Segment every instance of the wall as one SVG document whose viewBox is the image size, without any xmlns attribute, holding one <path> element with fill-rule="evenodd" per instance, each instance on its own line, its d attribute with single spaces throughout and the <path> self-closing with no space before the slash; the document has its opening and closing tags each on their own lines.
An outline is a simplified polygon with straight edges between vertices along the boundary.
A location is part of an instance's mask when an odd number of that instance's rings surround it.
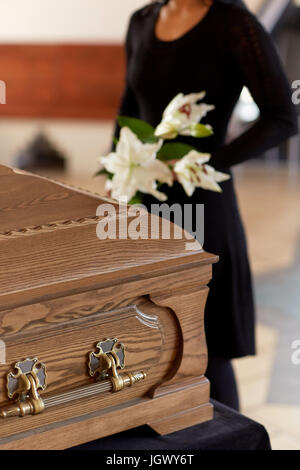
<svg viewBox="0 0 300 470">
<path fill-rule="evenodd" d="M 119 43 L 123 41 L 129 16 L 134 10 L 143 6 L 148 0 L 0 0 L 0 7 L 1 26 L 0 31 L 0 45 L 10 44 L 89 43 Z M 0 118 L 0 163 L 9 164 L 14 164 L 16 155 L 35 135 L 42 128 L 54 144 L 66 153 L 70 170 L 76 173 L 80 172 L 93 173 L 97 166 L 97 157 L 107 151 L 110 145 L 113 126 L 111 121 L 99 121 L 42 119 Z M 255 7 L 263 0 L 248 0 L 248 3 Z"/>
<path fill-rule="evenodd" d="M 1 20 L 0 37 L 0 43 L 3 47 L 7 44 L 30 44 L 79 43 L 83 44 L 96 43 L 121 43 L 124 38 L 128 20 L 131 12 L 145 4 L 145 0 L 1 0 L 0 5 L 0 16 Z M 64 151 L 68 159 L 69 168 L 73 172 L 94 172 L 97 166 L 97 157 L 107 151 L 110 145 L 112 130 L 112 122 L 98 121 L 77 121 L 50 119 L 41 119 L 1 118 L 0 123 L 0 163 L 14 164 L 16 155 L 27 145 L 40 129 L 44 131 L 54 144 Z M 14 104 L 9 100 L 15 90 L 11 80 L 7 92 L 8 103 L 6 109 Z M 19 105 L 22 100 L 20 96 Z"/>
<path fill-rule="evenodd" d="M 1 26 L 0 31 L 0 43 L 41 42 L 118 42 L 123 40 L 129 15 L 136 9 L 146 4 L 148 0 L 1 0 L 0 7 Z M 245 0 L 251 9 L 256 10 L 264 0 Z"/>
<path fill-rule="evenodd" d="M 148 0 L 1 0 L 0 7 L 1 26 L 0 31 L 0 43 L 49 42 L 119 42 L 123 40 L 129 15 L 132 11 L 143 6 Z"/>
</svg>

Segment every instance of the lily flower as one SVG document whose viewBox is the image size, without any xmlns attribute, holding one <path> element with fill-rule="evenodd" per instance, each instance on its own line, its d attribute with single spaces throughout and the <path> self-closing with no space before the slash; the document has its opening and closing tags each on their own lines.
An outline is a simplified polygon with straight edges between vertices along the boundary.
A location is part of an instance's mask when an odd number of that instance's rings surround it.
<svg viewBox="0 0 300 470">
<path fill-rule="evenodd" d="M 100 161 L 106 170 L 114 175 L 110 183 L 111 194 L 112 198 L 117 199 L 123 195 L 130 201 L 138 191 L 152 195 L 162 202 L 168 198 L 165 194 L 157 190 L 157 180 L 161 183 L 167 183 L 170 187 L 173 182 L 173 178 L 172 173 L 166 164 L 163 163 L 156 158 L 157 154 L 163 143 L 161 140 L 157 143 L 151 144 L 144 144 L 138 138 L 128 127 L 121 128 L 120 138 L 116 147 L 116 151 L 109 154 L 108 156 L 100 157 Z"/>
<path fill-rule="evenodd" d="M 164 111 L 161 123 L 157 127 L 155 131 L 155 136 L 165 139 L 173 139 L 180 135 L 199 137 L 207 136 L 212 134 L 212 127 L 208 125 L 199 124 L 200 120 L 205 117 L 207 113 L 215 108 L 215 106 L 206 104 L 205 103 L 197 104 L 197 102 L 203 98 L 206 94 L 204 91 L 199 93 L 194 93 L 186 95 L 179 93 L 169 104 Z"/>
<path fill-rule="evenodd" d="M 229 175 L 221 172 L 216 171 L 213 167 L 206 164 L 210 159 L 210 154 L 197 152 L 196 150 L 192 150 L 175 164 L 173 171 L 175 172 L 177 179 L 184 189 L 188 196 L 192 196 L 196 188 L 200 188 L 217 192 L 222 192 L 222 189 L 218 183 L 231 179 Z"/>
</svg>

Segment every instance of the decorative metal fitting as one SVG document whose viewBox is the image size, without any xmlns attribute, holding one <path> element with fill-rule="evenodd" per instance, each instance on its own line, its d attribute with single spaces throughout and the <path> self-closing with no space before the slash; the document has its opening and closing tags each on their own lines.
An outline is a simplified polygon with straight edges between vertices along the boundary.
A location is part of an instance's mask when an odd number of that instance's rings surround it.
<svg viewBox="0 0 300 470">
<path fill-rule="evenodd" d="M 117 369 L 124 369 L 125 365 L 125 350 L 124 345 L 119 342 L 117 338 L 103 340 L 96 345 L 97 351 L 89 353 L 89 375 L 96 378 L 96 383 L 84 386 L 58 395 L 41 398 L 37 390 L 45 390 L 47 385 L 47 379 L 46 366 L 36 358 L 30 359 L 28 358 L 21 362 L 17 362 L 14 367 L 15 371 L 7 373 L 7 392 L 10 399 L 15 400 L 14 404 L 7 406 L 0 411 L 0 417 L 5 418 L 13 416 L 18 416 L 23 417 L 30 414 L 33 415 L 43 412 L 45 409 L 67 403 L 79 399 L 91 397 L 98 394 L 110 391 L 117 392 L 133 385 L 142 380 L 147 376 L 143 371 L 134 373 L 126 372 L 119 374 Z"/>
<path fill-rule="evenodd" d="M 37 390 L 45 390 L 47 385 L 47 381 L 46 366 L 36 358 L 30 359 L 28 358 L 23 361 L 15 364 L 14 368 L 17 372 L 9 372 L 7 375 L 7 391 L 9 399 L 16 399 L 15 404 L 7 407 L 0 412 L 0 416 L 4 418 L 11 416 L 24 416 L 30 414 L 37 414 L 43 411 L 45 407 L 44 403 Z"/>
</svg>

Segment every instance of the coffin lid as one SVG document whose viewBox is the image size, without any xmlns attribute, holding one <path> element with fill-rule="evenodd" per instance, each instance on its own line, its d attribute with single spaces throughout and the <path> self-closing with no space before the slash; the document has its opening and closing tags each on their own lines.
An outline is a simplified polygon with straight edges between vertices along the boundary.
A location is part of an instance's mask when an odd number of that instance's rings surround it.
<svg viewBox="0 0 300 470">
<path fill-rule="evenodd" d="M 120 209 L 123 216 L 125 208 L 112 201 L 82 190 L 35 175 L 15 169 L 0 165 L 0 309 L 2 308 L 1 300 L 8 295 L 17 295 L 24 291 L 30 291 L 46 295 L 48 290 L 54 292 L 53 286 L 62 285 L 77 286 L 79 281 L 84 285 L 91 286 L 94 279 L 106 282 L 122 283 L 137 276 L 150 277 L 153 272 L 183 269 L 183 265 L 199 263 L 210 263 L 216 261 L 216 257 L 204 253 L 199 243 L 194 251 L 186 251 L 187 238 L 166 240 L 158 233 L 158 239 L 138 240 L 127 239 L 101 240 L 96 236 L 96 226 L 103 218 L 96 215 L 98 204 L 111 203 L 116 211 L 116 219 L 120 219 Z M 149 221 L 149 215 L 146 211 L 143 216 Z"/>
</svg>

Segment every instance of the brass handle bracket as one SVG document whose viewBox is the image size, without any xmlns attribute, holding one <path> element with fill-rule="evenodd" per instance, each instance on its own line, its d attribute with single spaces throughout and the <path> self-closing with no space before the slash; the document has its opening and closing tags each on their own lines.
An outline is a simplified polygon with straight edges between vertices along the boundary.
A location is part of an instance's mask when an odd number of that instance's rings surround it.
<svg viewBox="0 0 300 470">
<path fill-rule="evenodd" d="M 43 401 L 38 392 L 39 389 L 45 390 L 47 385 L 47 377 L 45 365 L 36 358 L 30 359 L 28 358 L 23 361 L 15 364 L 14 368 L 16 372 L 9 372 L 7 375 L 7 393 L 9 398 L 15 401 L 13 405 L 10 405 L 0 411 L 0 417 L 5 418 L 12 416 L 18 416 L 23 417 L 30 414 L 32 415 L 40 413 L 44 410 L 45 406 Z"/>
<path fill-rule="evenodd" d="M 112 391 L 117 392 L 133 385 L 146 377 L 145 372 L 131 373 L 125 373 L 119 374 L 118 369 L 124 369 L 125 365 L 125 349 L 123 344 L 119 342 L 117 338 L 108 339 L 97 344 L 98 352 L 91 352 L 89 355 L 89 374 L 97 380 L 110 380 L 112 385 Z"/>
<path fill-rule="evenodd" d="M 97 343 L 97 351 L 89 354 L 88 368 L 90 376 L 96 379 L 95 383 L 78 388 L 74 390 L 57 395 L 42 398 L 39 394 L 38 390 L 45 390 L 47 385 L 47 379 L 46 366 L 36 358 L 29 359 L 16 363 L 14 367 L 15 371 L 7 373 L 7 392 L 10 399 L 14 400 L 13 404 L 7 406 L 0 411 L 0 417 L 5 418 L 15 416 L 23 417 L 27 415 L 33 415 L 41 413 L 45 409 L 79 399 L 86 398 L 108 391 L 113 392 L 118 392 L 137 383 L 145 378 L 146 374 L 142 371 L 134 373 L 128 372 L 119 373 L 119 369 L 124 369 L 125 365 L 125 347 L 115 338 Z"/>
</svg>

